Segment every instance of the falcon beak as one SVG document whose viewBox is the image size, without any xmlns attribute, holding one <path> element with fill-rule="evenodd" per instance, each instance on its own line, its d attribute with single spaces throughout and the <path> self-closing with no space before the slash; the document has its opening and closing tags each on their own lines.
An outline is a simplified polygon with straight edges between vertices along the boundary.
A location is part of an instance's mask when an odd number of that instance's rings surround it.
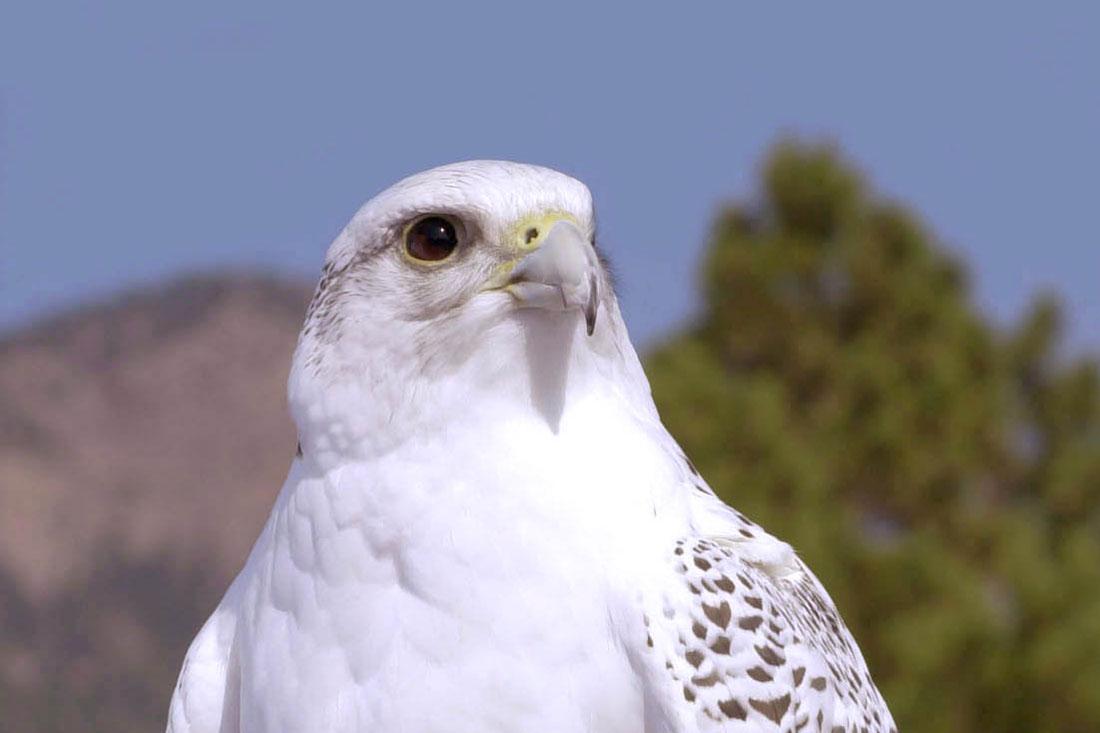
<svg viewBox="0 0 1100 733">
<path fill-rule="evenodd" d="M 536 249 L 519 260 L 510 275 L 504 288 L 526 307 L 536 307 L 555 311 L 580 310 L 584 315 L 587 333 L 590 337 L 594 331 L 599 304 L 598 277 L 599 265 L 593 248 L 574 223 L 560 218 L 552 226 Z"/>
</svg>

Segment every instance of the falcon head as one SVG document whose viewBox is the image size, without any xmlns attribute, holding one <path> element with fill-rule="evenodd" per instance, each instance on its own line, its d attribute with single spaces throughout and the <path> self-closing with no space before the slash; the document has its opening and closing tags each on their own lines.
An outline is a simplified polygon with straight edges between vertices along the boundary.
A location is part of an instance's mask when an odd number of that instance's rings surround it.
<svg viewBox="0 0 1100 733">
<path fill-rule="evenodd" d="M 581 182 L 550 169 L 508 162 L 472 161 L 429 170 L 401 181 L 366 203 L 332 244 L 299 341 L 290 381 L 291 408 L 306 440 L 310 423 L 331 433 L 331 416 L 357 407 L 361 412 L 345 430 L 361 434 L 370 409 L 388 420 L 384 429 L 392 433 L 400 413 L 411 426 L 448 400 L 462 401 L 455 409 L 492 403 L 499 411 L 529 404 L 556 421 L 564 407 L 567 387 L 583 382 L 586 374 L 610 374 L 624 362 L 640 376 L 605 269 L 595 249 L 592 195 Z M 327 406 L 327 417 L 318 417 L 318 405 Z"/>
<path fill-rule="evenodd" d="M 481 314 L 484 328 L 518 310 L 535 309 L 581 325 L 589 336 L 594 333 L 603 301 L 611 294 L 608 279 L 595 248 L 595 226 L 591 194 L 582 182 L 547 168 L 501 161 L 472 161 L 442 166 L 404 179 L 365 204 L 331 246 L 324 266 L 323 275 L 307 317 L 306 333 L 322 342 L 356 337 L 356 327 L 368 319 L 395 327 L 411 323 L 422 336 L 433 328 L 436 338 L 447 330 L 449 322 L 466 327 Z"/>
</svg>

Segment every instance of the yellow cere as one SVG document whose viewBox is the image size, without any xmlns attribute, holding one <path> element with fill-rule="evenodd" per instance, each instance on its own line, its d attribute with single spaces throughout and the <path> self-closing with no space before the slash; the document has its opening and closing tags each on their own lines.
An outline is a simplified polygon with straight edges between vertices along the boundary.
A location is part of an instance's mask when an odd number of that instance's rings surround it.
<svg viewBox="0 0 1100 733">
<path fill-rule="evenodd" d="M 549 211 L 541 214 L 523 218 L 511 228 L 506 238 L 506 242 L 519 256 L 515 259 L 504 262 L 496 266 L 483 289 L 490 290 L 504 288 L 522 256 L 534 251 L 541 245 L 552 226 L 559 221 L 568 221 L 576 225 L 577 221 L 571 214 L 561 211 Z"/>
<path fill-rule="evenodd" d="M 510 243 L 520 252 L 525 254 L 538 248 L 555 222 L 565 220 L 577 225 L 578 223 L 572 215 L 562 211 L 550 211 L 542 214 L 521 219 L 512 229 L 509 238 Z"/>
</svg>

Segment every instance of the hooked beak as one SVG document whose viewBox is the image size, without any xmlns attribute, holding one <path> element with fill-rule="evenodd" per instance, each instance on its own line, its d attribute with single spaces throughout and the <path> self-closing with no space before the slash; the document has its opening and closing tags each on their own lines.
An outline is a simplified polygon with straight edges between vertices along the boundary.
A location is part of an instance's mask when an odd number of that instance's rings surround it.
<svg viewBox="0 0 1100 733">
<path fill-rule="evenodd" d="M 593 335 L 599 306 L 598 277 L 599 265 L 592 246 L 572 222 L 563 219 L 555 222 L 538 248 L 522 258 L 511 272 L 505 288 L 525 306 L 560 311 L 576 309 L 583 311 L 588 336 Z"/>
</svg>

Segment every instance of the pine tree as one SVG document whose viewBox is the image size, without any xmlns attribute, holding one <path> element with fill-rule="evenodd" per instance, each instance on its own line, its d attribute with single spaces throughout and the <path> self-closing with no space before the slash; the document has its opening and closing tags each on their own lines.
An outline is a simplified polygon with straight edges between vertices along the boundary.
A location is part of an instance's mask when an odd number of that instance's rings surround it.
<svg viewBox="0 0 1100 733">
<path fill-rule="evenodd" d="M 702 271 L 704 307 L 696 322 L 652 353 L 647 367 L 662 416 L 720 496 L 795 545 L 825 582 L 860 643 L 903 731 L 1100 731 L 1100 385 L 1096 361 L 1059 359 L 1060 315 L 1054 298 L 1040 298 L 1017 328 L 997 328 L 972 304 L 964 269 L 931 237 L 914 213 L 874 195 L 858 172 L 830 146 L 788 141 L 775 147 L 764 166 L 758 199 L 730 206 L 717 219 Z"/>
</svg>

